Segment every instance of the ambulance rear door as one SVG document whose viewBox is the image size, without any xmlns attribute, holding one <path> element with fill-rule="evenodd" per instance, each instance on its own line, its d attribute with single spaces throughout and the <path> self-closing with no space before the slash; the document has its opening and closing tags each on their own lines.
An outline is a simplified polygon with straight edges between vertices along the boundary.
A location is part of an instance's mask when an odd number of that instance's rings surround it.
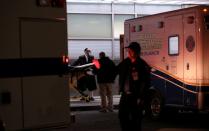
<svg viewBox="0 0 209 131">
<path fill-rule="evenodd" d="M 183 26 L 182 19 L 183 21 L 183 16 L 181 15 L 171 14 L 173 15 L 167 16 L 165 18 L 165 36 L 167 40 L 168 51 L 168 55 L 165 58 L 168 63 L 166 70 L 167 74 L 165 75 L 166 77 L 166 90 L 165 88 L 166 95 L 166 99 L 165 104 L 173 106 L 174 105 L 181 105 L 184 103 L 182 102 L 183 96 L 183 92 L 182 87 L 183 87 L 182 83 L 183 77 Z"/>
<path fill-rule="evenodd" d="M 196 99 L 197 99 L 195 94 L 188 91 L 196 91 L 196 87 L 194 84 L 196 83 L 197 79 L 197 59 L 197 42 L 196 33 L 194 33 L 198 30 L 196 30 L 195 17 L 195 13 L 189 13 L 184 15 L 184 21 L 183 19 L 184 29 L 184 66 L 184 75 L 185 89 L 186 89 L 184 92 L 184 101 L 185 105 L 192 105 L 196 103 Z"/>
</svg>

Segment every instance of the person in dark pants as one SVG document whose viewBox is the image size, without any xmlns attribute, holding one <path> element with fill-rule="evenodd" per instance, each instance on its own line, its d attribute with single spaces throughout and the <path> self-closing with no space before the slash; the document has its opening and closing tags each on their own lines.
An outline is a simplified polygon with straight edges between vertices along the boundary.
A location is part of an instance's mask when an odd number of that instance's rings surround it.
<svg viewBox="0 0 209 131">
<path fill-rule="evenodd" d="M 95 73 L 97 77 L 97 81 L 99 86 L 99 92 L 101 99 L 101 107 L 100 112 L 105 112 L 110 111 L 108 112 L 113 112 L 113 97 L 112 93 L 113 85 L 115 79 L 116 73 L 115 71 L 116 67 L 115 63 L 108 57 L 106 55 L 104 52 L 100 52 L 99 55 L 99 59 L 98 59 L 100 66 L 100 68 L 95 70 Z"/>
<path fill-rule="evenodd" d="M 128 51 L 128 58 L 124 59 L 117 67 L 118 67 L 119 80 L 119 91 L 121 94 L 121 96 L 119 104 L 119 110 L 118 114 L 122 131 L 141 131 L 142 129 L 141 124 L 143 116 L 142 113 L 146 96 L 147 91 L 149 87 L 150 79 L 150 68 L 146 62 L 142 59 L 140 58 L 141 48 L 138 42 L 131 42 L 128 47 L 126 47 Z"/>
<path fill-rule="evenodd" d="M 82 96 L 81 100 L 85 100 L 85 97 L 89 96 L 89 100 L 86 101 L 92 100 L 90 101 L 94 101 L 93 95 L 93 91 L 96 90 L 97 86 L 96 88 L 96 80 L 94 75 L 92 74 L 87 73 L 92 71 L 88 70 L 90 69 L 84 71 L 85 76 L 78 80 L 78 88 L 82 88 L 82 91 L 83 91 L 87 88 L 89 92 L 88 91 L 88 95 L 87 95 L 82 92 L 81 93 L 82 94 L 84 95 Z M 91 50 L 90 50 L 87 48 L 85 48 L 84 51 L 84 55 L 79 56 L 79 57 L 72 65 L 72 66 L 83 65 L 88 64 L 93 62 L 94 58 L 95 57 L 91 55 Z"/>
</svg>

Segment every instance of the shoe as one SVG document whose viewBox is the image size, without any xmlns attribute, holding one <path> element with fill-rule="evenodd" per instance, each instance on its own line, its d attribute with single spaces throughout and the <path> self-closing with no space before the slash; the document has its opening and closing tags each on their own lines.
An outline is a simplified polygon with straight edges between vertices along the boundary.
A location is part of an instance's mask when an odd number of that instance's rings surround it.
<svg viewBox="0 0 209 131">
<path fill-rule="evenodd" d="M 86 100 L 86 102 L 90 102 L 89 98 L 86 98 L 85 102 Z"/>
<path fill-rule="evenodd" d="M 81 101 L 90 102 L 90 97 L 88 96 L 81 96 L 83 97 L 79 100 Z"/>
<path fill-rule="evenodd" d="M 90 101 L 94 101 L 94 98 L 92 97 L 89 98 Z"/>
<path fill-rule="evenodd" d="M 80 99 L 82 101 L 86 100 L 84 99 L 86 98 L 82 96 Z"/>
<path fill-rule="evenodd" d="M 99 112 L 106 113 L 108 111 L 105 109 L 100 109 Z"/>
</svg>

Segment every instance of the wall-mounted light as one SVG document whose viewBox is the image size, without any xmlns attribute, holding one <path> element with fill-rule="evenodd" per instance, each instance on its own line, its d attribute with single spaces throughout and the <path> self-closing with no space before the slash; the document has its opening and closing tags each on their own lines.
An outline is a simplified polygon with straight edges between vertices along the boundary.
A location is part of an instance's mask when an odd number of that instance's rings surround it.
<svg viewBox="0 0 209 131">
<path fill-rule="evenodd" d="M 205 8 L 201 11 L 206 12 L 208 12 L 208 10 L 209 9 Z"/>
<path fill-rule="evenodd" d="M 136 26 L 132 26 L 131 28 L 131 32 L 136 32 Z"/>
<path fill-rule="evenodd" d="M 190 16 L 188 17 L 187 18 L 187 23 L 189 24 L 193 24 L 194 22 L 194 16 Z"/>
<path fill-rule="evenodd" d="M 159 21 L 158 23 L 157 21 L 157 28 L 163 28 L 164 26 L 164 22 L 163 21 Z"/>
<path fill-rule="evenodd" d="M 142 31 L 142 25 L 138 25 L 137 27 L 136 25 L 136 31 L 138 32 Z"/>
</svg>

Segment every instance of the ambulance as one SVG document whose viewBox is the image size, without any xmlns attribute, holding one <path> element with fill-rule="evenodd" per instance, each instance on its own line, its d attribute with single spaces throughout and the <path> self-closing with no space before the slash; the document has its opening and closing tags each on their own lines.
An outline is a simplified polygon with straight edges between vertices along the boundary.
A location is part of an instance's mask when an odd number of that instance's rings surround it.
<svg viewBox="0 0 209 131">
<path fill-rule="evenodd" d="M 66 4 L 64 0 L 15 0 L 11 1 L 1 1 L 0 8 L 1 15 L 0 28 L 1 29 L 0 34 L 0 131 L 9 130 L 37 130 L 41 128 L 48 128 L 66 126 L 70 124 L 69 95 L 69 89 L 68 84 L 69 77 L 67 76 L 68 64 L 67 39 Z"/>
<path fill-rule="evenodd" d="M 162 13 L 126 20 L 124 24 L 124 36 L 123 45 L 126 46 L 131 42 L 135 41 L 140 43 L 142 49 L 141 56 L 151 67 L 151 79 L 150 96 L 148 109 L 153 116 L 160 116 L 164 112 L 168 111 L 191 110 L 196 112 L 209 110 L 209 6 L 205 6 L 201 5 Z M 124 57 L 126 57 L 127 53 L 124 53 Z"/>
</svg>

